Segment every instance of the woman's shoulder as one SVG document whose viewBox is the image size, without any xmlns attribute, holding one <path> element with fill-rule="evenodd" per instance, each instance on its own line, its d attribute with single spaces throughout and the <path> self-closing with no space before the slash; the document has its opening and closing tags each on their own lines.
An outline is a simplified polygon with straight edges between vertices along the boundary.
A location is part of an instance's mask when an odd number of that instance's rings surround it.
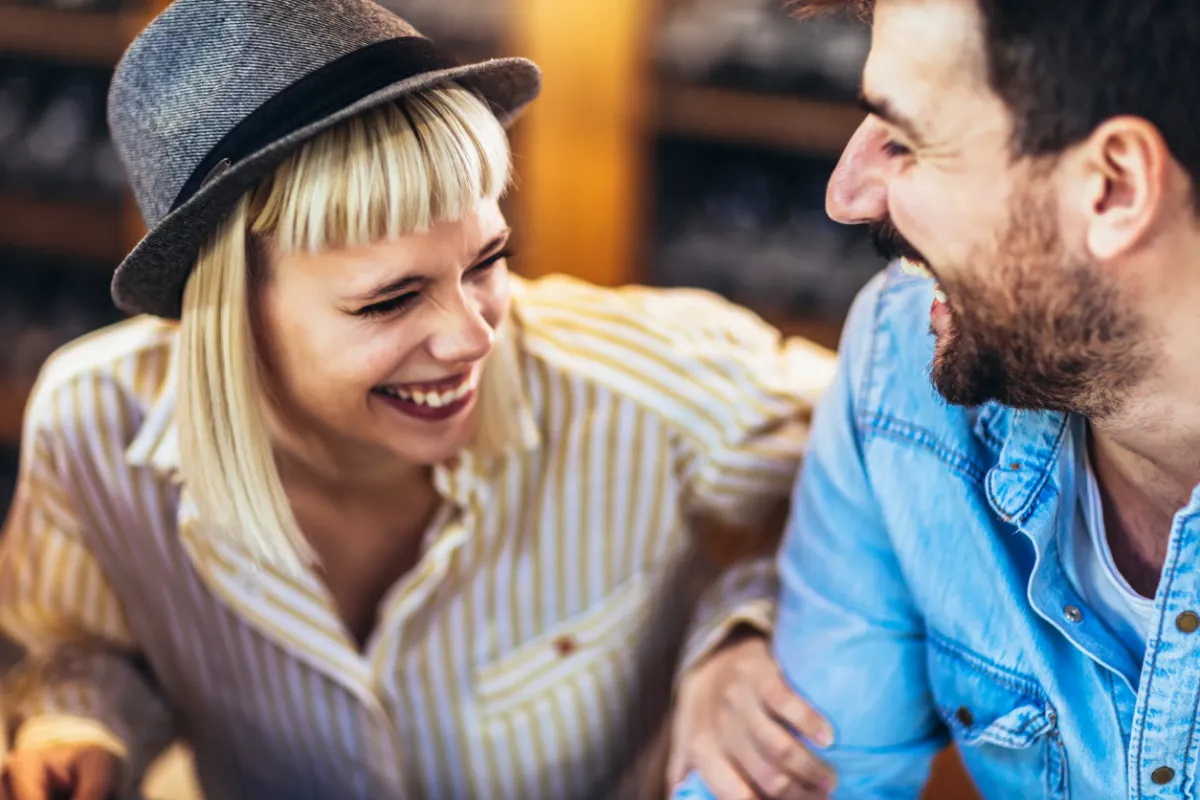
<svg viewBox="0 0 1200 800">
<path fill-rule="evenodd" d="M 712 293 L 693 289 L 668 289 L 643 286 L 601 287 L 568 277 L 555 276 L 520 282 L 513 296 L 524 351 L 543 365 L 537 375 L 548 375 L 585 383 L 634 402 L 672 424 L 699 427 L 698 418 L 708 419 L 714 429 L 724 430 L 734 426 L 746 403 L 767 395 L 792 397 L 797 405 L 806 402 L 806 387 L 831 372 L 832 356 L 805 341 L 787 338 L 755 314 Z"/>
<path fill-rule="evenodd" d="M 738 342 L 750 347 L 776 347 L 782 339 L 779 331 L 751 311 L 709 291 L 691 288 L 665 288 L 634 284 L 612 287 L 600 286 L 566 275 L 552 275 L 534 280 L 522 280 L 514 294 L 516 309 L 530 335 L 556 337 L 570 333 L 582 344 L 592 341 L 612 346 L 637 344 L 685 354 L 694 350 L 697 344 L 716 340 Z"/>
<path fill-rule="evenodd" d="M 96 428 L 101 421 L 122 420 L 125 426 L 140 418 L 158 396 L 170 370 L 179 336 L 176 322 L 140 315 L 97 330 L 63 345 L 46 360 L 38 374 L 25 410 L 24 437 L 43 435 L 62 436 L 80 428 Z"/>
</svg>

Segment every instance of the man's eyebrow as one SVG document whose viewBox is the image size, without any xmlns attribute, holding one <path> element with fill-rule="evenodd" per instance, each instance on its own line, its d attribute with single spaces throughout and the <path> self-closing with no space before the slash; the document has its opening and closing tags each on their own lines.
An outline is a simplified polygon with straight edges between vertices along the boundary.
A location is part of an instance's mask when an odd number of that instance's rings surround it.
<svg viewBox="0 0 1200 800">
<path fill-rule="evenodd" d="M 859 107 L 868 114 L 875 116 L 898 129 L 917 146 L 924 144 L 924 138 L 921 134 L 915 121 L 900 111 L 887 98 L 872 98 L 865 94 L 860 94 L 857 102 Z"/>
</svg>

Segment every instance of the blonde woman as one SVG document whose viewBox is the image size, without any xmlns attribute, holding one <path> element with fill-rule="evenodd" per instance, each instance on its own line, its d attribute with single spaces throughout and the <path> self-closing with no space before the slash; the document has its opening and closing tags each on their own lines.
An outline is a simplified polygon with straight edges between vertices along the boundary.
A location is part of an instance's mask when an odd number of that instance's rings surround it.
<svg viewBox="0 0 1200 800">
<path fill-rule="evenodd" d="M 754 530 L 786 499 L 804 445 L 808 407 L 830 372 L 825 357 L 779 335 L 748 314 L 701 293 L 600 289 L 564 278 L 525 282 L 507 274 L 509 230 L 496 202 L 510 181 L 505 125 L 537 94 L 537 68 L 519 59 L 456 68 L 400 19 L 358 0 L 178 0 L 137 39 L 117 70 L 110 99 L 110 123 L 150 231 L 114 276 L 115 300 L 138 317 L 69 345 L 45 366 L 27 412 L 20 489 L 6 530 L 0 585 L 0 623 L 30 654 L 10 696 L 14 740 L 6 777 L 15 798 L 133 796 L 147 763 L 177 736 L 191 745 L 204 793 L 214 800 L 281 798 L 569 798 L 598 796 L 615 785 L 663 718 L 675 673 L 683 676 L 675 753 L 775 796 L 816 796 L 827 773 L 785 730 L 819 734 L 819 721 L 781 686 L 763 646 L 747 647 L 734 631 L 770 629 L 773 590 L 768 561 L 742 564 L 716 584 L 690 622 L 676 582 L 696 526 L 709 521 Z M 729 703 L 771 712 L 733 725 Z M 765 741 L 788 745 L 763 756 Z"/>
</svg>

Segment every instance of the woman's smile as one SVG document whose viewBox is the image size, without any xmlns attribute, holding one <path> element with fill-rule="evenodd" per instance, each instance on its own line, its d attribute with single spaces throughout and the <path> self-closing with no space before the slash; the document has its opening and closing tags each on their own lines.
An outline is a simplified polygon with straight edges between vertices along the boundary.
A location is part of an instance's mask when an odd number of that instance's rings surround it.
<svg viewBox="0 0 1200 800">
<path fill-rule="evenodd" d="M 393 408 L 413 417 L 427 421 L 442 421 L 456 416 L 470 407 L 477 393 L 480 371 L 480 367 L 474 367 L 469 371 L 436 381 L 415 383 L 391 384 L 377 387 L 371 391 Z"/>
</svg>

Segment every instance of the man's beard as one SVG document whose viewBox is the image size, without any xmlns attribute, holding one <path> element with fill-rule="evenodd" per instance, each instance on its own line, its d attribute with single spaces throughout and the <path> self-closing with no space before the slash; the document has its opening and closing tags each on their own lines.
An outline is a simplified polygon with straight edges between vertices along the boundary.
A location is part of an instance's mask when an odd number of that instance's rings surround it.
<svg viewBox="0 0 1200 800">
<path fill-rule="evenodd" d="M 1013 199 L 1008 227 L 993 251 L 974 254 L 966 264 L 940 270 L 933 266 L 949 299 L 952 329 L 939 340 L 930 375 L 936 389 L 950 404 L 973 407 L 993 400 L 1013 408 L 1073 412 L 1096 420 L 1116 414 L 1132 387 L 1142 380 L 1152 363 L 1146 352 L 1144 319 L 1109 275 L 1093 263 L 1066 254 L 1057 225 L 1058 213 L 1052 198 L 1031 188 Z M 918 252 L 908 246 L 900 252 Z"/>
</svg>

